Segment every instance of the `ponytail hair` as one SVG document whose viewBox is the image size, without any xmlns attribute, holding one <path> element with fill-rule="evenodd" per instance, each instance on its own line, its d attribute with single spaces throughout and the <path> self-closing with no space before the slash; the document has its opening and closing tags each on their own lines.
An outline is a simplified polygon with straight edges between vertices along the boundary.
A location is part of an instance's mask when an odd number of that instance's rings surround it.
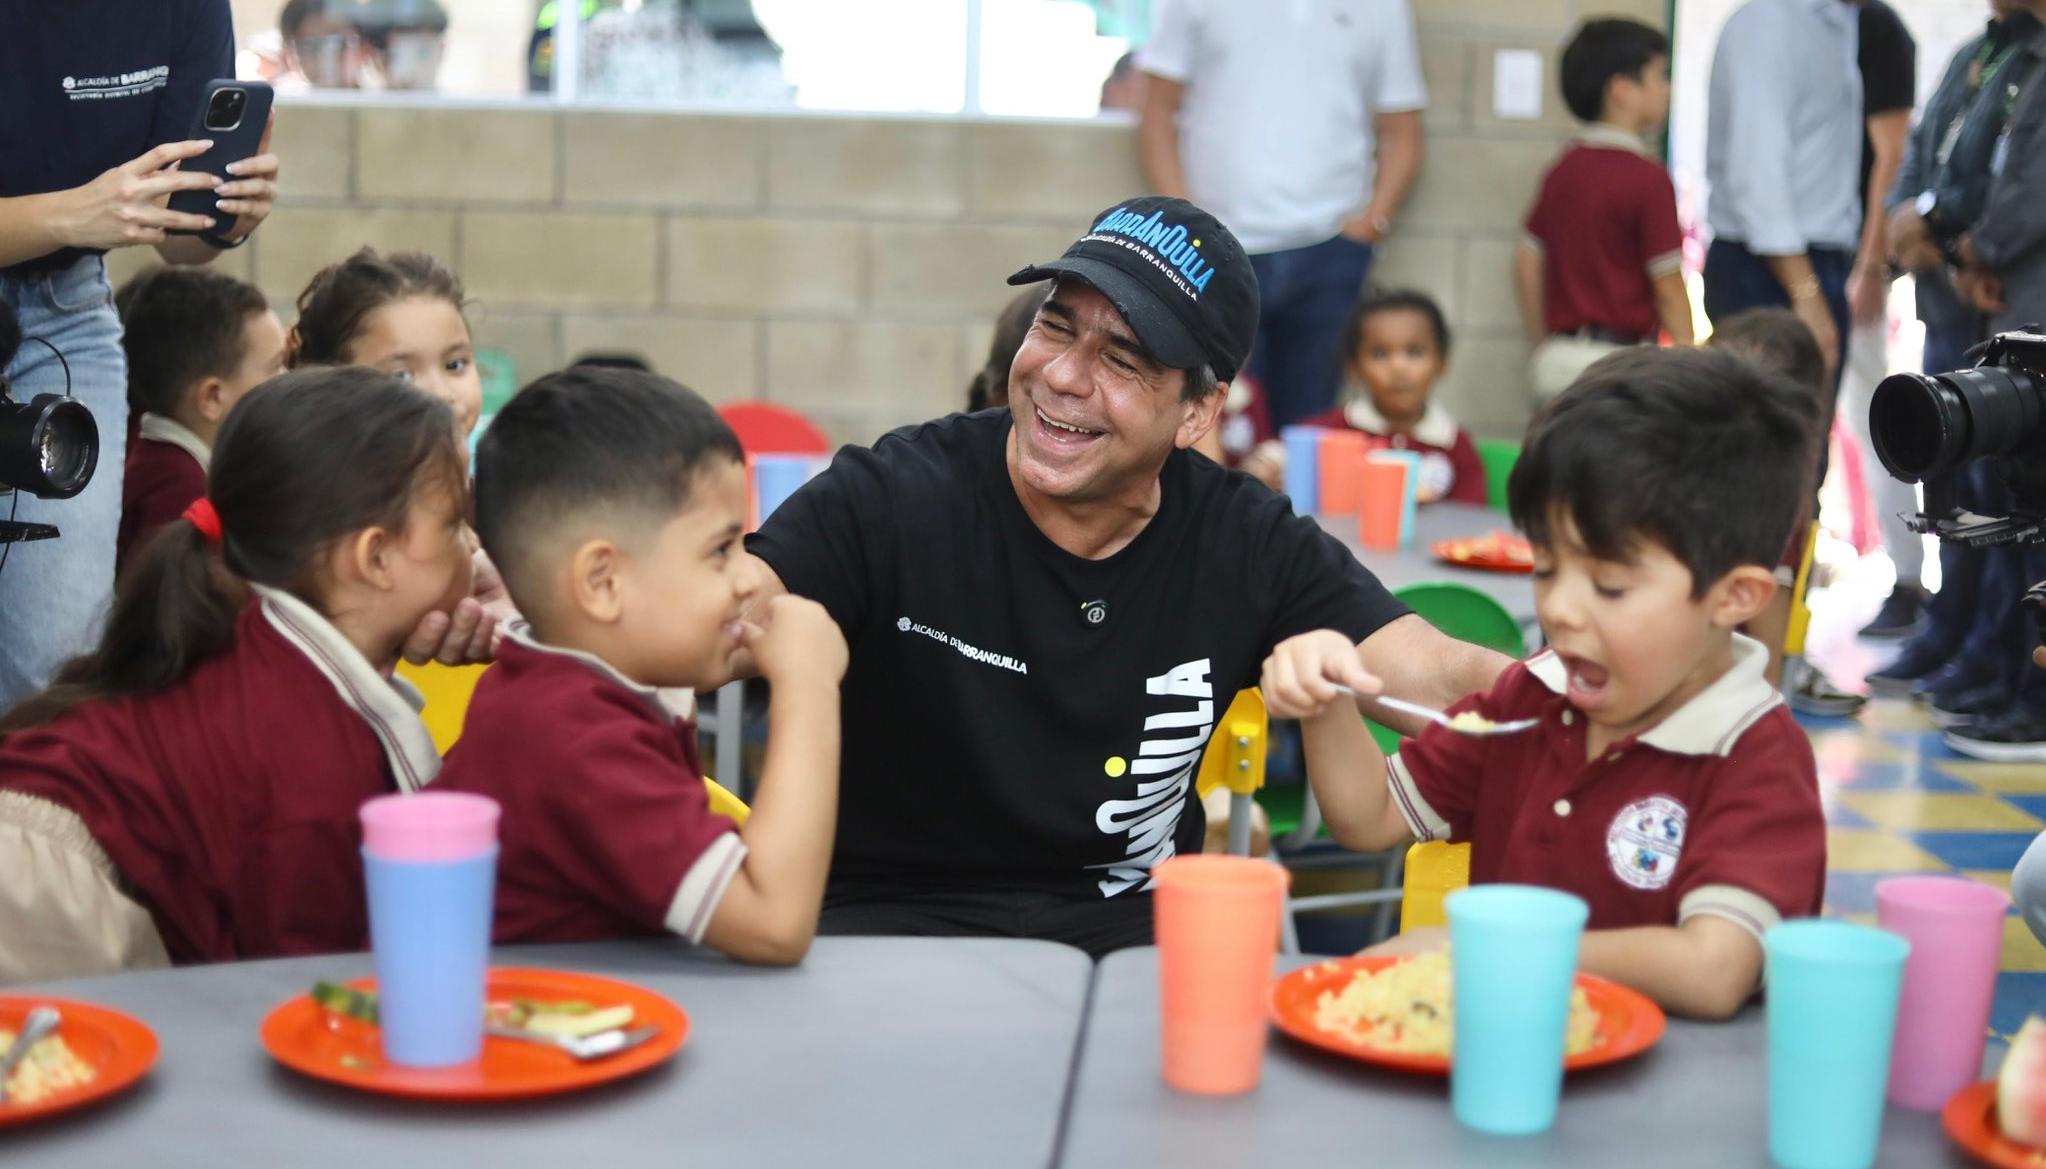
<svg viewBox="0 0 2046 1169">
<path fill-rule="evenodd" d="M 461 312 L 466 309 L 466 296 L 460 280 L 440 259 L 426 253 L 406 252 L 383 255 L 367 245 L 343 261 L 325 267 L 316 273 L 297 299 L 298 321 L 292 329 L 288 360 L 290 367 L 349 364 L 347 350 L 363 328 L 364 319 L 372 312 L 394 302 L 419 297 L 443 299 Z"/>
<path fill-rule="evenodd" d="M 52 685 L 0 717 L 0 735 L 47 724 L 84 703 L 155 693 L 182 681 L 200 663 L 228 647 L 253 582 L 289 592 L 315 606 L 320 563 L 336 542 L 371 526 L 401 530 L 418 491 L 436 487 L 462 492 L 466 473 L 449 405 L 399 379 L 358 367 L 323 367 L 284 374 L 260 385 L 235 406 L 221 430 L 209 465 L 208 496 L 219 519 L 219 543 L 186 518 L 165 525 L 123 576 L 99 646 L 63 666 Z"/>
</svg>

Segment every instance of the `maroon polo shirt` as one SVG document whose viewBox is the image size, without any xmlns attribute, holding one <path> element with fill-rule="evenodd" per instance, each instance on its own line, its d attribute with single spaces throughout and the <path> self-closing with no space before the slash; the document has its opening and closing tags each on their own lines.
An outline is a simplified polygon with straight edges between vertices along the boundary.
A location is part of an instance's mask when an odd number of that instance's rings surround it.
<svg viewBox="0 0 2046 1169">
<path fill-rule="evenodd" d="M 1654 338 L 1661 330 L 1652 285 L 1654 275 L 1681 270 L 1683 238 L 1673 185 L 1666 169 L 1631 135 L 1611 127 L 1590 126 L 1569 144 L 1545 176 L 1524 222 L 1526 237 L 1542 251 L 1544 328 L 1548 334 L 1571 334 L 1592 326 L 1633 338 Z"/>
<path fill-rule="evenodd" d="M 692 724 L 665 709 L 654 690 L 633 684 L 595 657 L 536 643 L 521 628 L 506 638 L 473 695 L 462 734 L 445 759 L 434 789 L 484 793 L 502 804 L 494 932 L 499 942 L 567 942 L 673 932 L 699 942 L 722 896 L 746 853 L 731 820 L 710 810 Z"/>
<path fill-rule="evenodd" d="M 1722 916 L 1760 936 L 1780 920 L 1816 914 L 1822 904 L 1827 836 L 1810 742 L 1761 672 L 1767 655 L 1759 643 L 1737 636 L 1734 668 L 1655 728 L 1613 745 L 1597 760 L 1586 759 L 1586 719 L 1564 699 L 1564 666 L 1551 652 L 1509 668 L 1492 691 L 1455 705 L 1495 720 L 1538 718 L 1539 727 L 1519 735 L 1472 738 L 1434 725 L 1388 762 L 1393 793 L 1416 837 L 1471 842 L 1473 883 L 1510 882 L 1553 887 L 1578 895 L 1590 903 L 1589 929 L 1674 925 L 1702 912 Z"/>
<path fill-rule="evenodd" d="M 206 493 L 206 470 L 192 454 L 170 443 L 143 436 L 129 446 L 124 467 L 122 512 L 117 539 L 117 565 L 125 567 L 162 526 L 179 518 L 187 507 Z"/>
<path fill-rule="evenodd" d="M 0 789 L 45 799 L 77 814 L 118 870 L 123 887 L 150 911 L 172 960 L 182 963 L 360 950 L 368 941 L 358 809 L 368 798 L 398 790 L 384 742 L 405 737 L 394 720 L 409 714 L 417 764 L 431 766 L 431 742 L 413 711 L 386 684 L 380 697 L 347 697 L 349 687 L 377 685 L 361 655 L 344 667 L 331 656 L 340 636 L 322 622 L 310 628 L 302 603 L 283 611 L 260 601 L 241 610 L 231 644 L 165 691 L 84 704 L 49 724 L 0 739 Z M 407 789 L 432 773 L 407 774 Z"/>
</svg>

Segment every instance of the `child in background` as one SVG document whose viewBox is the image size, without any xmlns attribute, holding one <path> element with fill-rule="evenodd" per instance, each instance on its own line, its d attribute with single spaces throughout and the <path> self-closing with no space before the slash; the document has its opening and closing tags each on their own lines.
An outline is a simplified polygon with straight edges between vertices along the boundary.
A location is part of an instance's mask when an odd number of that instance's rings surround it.
<svg viewBox="0 0 2046 1169">
<path fill-rule="evenodd" d="M 1017 294 L 997 315 L 986 362 L 968 386 L 966 412 L 974 412 L 1008 405 L 1010 369 L 1026 335 L 1034 322 L 1038 310 L 1049 294 L 1049 285 L 1034 285 Z"/>
<path fill-rule="evenodd" d="M 505 807 L 494 930 L 500 942 L 570 941 L 673 932 L 746 961 L 785 964 L 801 960 L 816 930 L 836 826 L 840 681 L 848 662 L 844 637 L 821 606 L 793 596 L 776 597 L 757 627 L 741 617 L 759 585 L 758 565 L 741 547 L 748 498 L 741 449 L 733 432 L 699 396 L 656 374 L 577 367 L 539 379 L 500 410 L 478 447 L 476 516 L 481 537 L 531 626 L 514 627 L 476 690 L 464 730 L 435 786 L 490 794 Z M 660 702 L 659 688 L 714 689 L 730 679 L 743 648 L 771 684 L 770 735 L 760 788 L 744 827 L 710 811 L 692 726 Z"/>
<path fill-rule="evenodd" d="M 1617 349 L 1654 342 L 1660 330 L 1680 346 L 1693 343 L 1691 308 L 1681 271 L 1683 238 L 1672 181 L 1647 140 L 1667 122 L 1670 102 L 1669 42 L 1662 32 L 1636 21 L 1615 18 L 1586 21 L 1564 51 L 1559 70 L 1565 104 L 1585 126 L 1547 172 L 1524 222 L 1524 236 L 1513 257 L 1514 281 L 1528 341 L 1534 346 L 1530 377 L 1537 403 L 1555 397 L 1595 360 Z"/>
<path fill-rule="evenodd" d="M 295 368 L 308 365 L 362 365 L 408 380 L 450 404 L 464 437 L 473 432 L 482 409 L 482 385 L 466 316 L 464 291 L 456 275 L 436 258 L 422 253 L 397 253 L 385 256 L 366 246 L 343 261 L 324 268 L 314 276 L 297 300 L 299 317 L 290 334 L 290 364 Z"/>
<path fill-rule="evenodd" d="M 1336 684 L 1377 693 L 1347 636 L 1324 630 L 1287 640 L 1266 661 L 1263 691 L 1274 715 L 1300 717 L 1318 758 L 1355 759 L 1354 775 L 1316 778 L 1323 814 L 1337 842 L 1374 852 L 1410 839 L 1470 841 L 1472 882 L 1522 882 L 1568 890 L 1591 905 L 1579 958 L 1582 969 L 1631 985 L 1680 1015 L 1727 1018 L 1759 987 L 1765 932 L 1780 920 L 1818 913 L 1825 881 L 1826 833 L 1811 744 L 1764 676 L 1764 648 L 1734 631 L 1766 607 L 1777 588 L 1774 569 L 1809 493 L 1817 406 L 1803 389 L 1728 354 L 1692 349 L 1640 349 L 1602 359 L 1536 417 L 1509 483 L 1512 520 L 1534 544 L 1536 611 L 1551 649 L 1507 669 L 1493 689 L 1452 707 L 1494 721 L 1537 719 L 1527 733 L 1479 738 L 1434 725 L 1386 761 Z M 1442 932 L 1412 930 L 1385 944 L 1388 953 L 1440 946 Z"/>
<path fill-rule="evenodd" d="M 213 439 L 231 408 L 255 385 L 283 371 L 285 331 L 258 288 L 227 275 L 199 267 L 157 267 L 132 278 L 117 294 L 129 375 L 128 398 L 138 428 L 125 458 L 122 516 L 118 534 L 117 566 L 124 566 L 148 539 L 203 495 Z"/>
<path fill-rule="evenodd" d="M 1809 392 L 1824 416 L 1832 385 L 1823 355 L 1809 329 L 1792 311 L 1778 307 L 1746 310 L 1718 323 L 1707 344 L 1745 358 L 1769 373 L 1780 375 Z M 1786 674 L 1785 650 L 1796 594 L 1797 575 L 1808 540 L 1813 501 L 1807 499 L 1800 510 L 1799 522 L 1777 568 L 1779 590 L 1767 608 L 1748 623 L 1744 631 L 1761 642 L 1770 653 L 1766 678 L 1780 686 Z M 1841 693 L 1852 702 L 1847 710 L 1819 713 L 1851 713 L 1863 703 L 1860 697 Z M 1801 662 L 1796 671 L 1802 679 L 1817 675 L 1813 668 Z"/>
<path fill-rule="evenodd" d="M 1431 395 L 1449 365 L 1450 333 L 1442 310 L 1428 295 L 1409 289 L 1369 293 L 1354 309 L 1344 333 L 1344 366 L 1347 378 L 1340 405 L 1304 424 L 1331 429 L 1350 429 L 1367 435 L 1369 449 L 1410 450 L 1422 455 L 1418 499 L 1422 502 L 1445 500 L 1481 505 L 1487 503 L 1487 477 L 1471 436 Z M 1242 467 L 1274 490 L 1282 488 L 1285 466 L 1284 444 L 1274 440 L 1259 446 Z"/>
<path fill-rule="evenodd" d="M 470 564 L 461 533 L 467 493 L 461 451 L 446 404 L 374 371 L 348 367 L 285 374 L 253 390 L 228 416 L 214 448 L 206 495 L 143 548 L 123 579 L 101 643 L 0 722 L 0 982 L 145 966 L 361 949 L 367 941 L 357 810 L 367 797 L 417 789 L 433 778 L 439 761 L 414 699 L 388 679 L 404 639 L 425 614 L 467 594 Z"/>
</svg>

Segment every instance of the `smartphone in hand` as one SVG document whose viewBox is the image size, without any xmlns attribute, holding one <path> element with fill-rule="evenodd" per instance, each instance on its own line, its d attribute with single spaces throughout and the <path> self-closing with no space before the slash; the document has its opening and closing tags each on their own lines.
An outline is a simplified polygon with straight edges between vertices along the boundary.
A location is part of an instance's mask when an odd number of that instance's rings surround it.
<svg viewBox="0 0 2046 1169">
<path fill-rule="evenodd" d="M 204 155 L 185 161 L 180 169 L 202 171 L 230 180 L 228 165 L 256 156 L 270 115 L 274 92 L 266 82 L 222 79 L 209 82 L 203 93 L 187 140 L 211 140 L 214 144 Z M 231 230 L 235 217 L 218 212 L 216 195 L 212 190 L 176 191 L 167 203 L 170 210 L 215 218 L 215 227 L 203 232 L 186 232 L 212 241 Z"/>
</svg>

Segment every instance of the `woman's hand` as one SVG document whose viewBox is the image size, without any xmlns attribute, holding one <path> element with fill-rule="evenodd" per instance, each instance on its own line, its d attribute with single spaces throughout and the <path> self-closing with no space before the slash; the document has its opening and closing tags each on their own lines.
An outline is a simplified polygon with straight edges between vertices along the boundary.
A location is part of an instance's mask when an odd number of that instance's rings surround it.
<svg viewBox="0 0 2046 1169">
<path fill-rule="evenodd" d="M 229 242 L 238 242 L 251 234 L 270 215 L 277 192 L 276 180 L 280 169 L 279 158 L 269 151 L 275 118 L 274 111 L 267 122 L 255 156 L 230 164 L 226 169 L 232 177 L 217 189 L 219 211 L 236 217 L 233 227 L 222 235 Z"/>
<path fill-rule="evenodd" d="M 110 169 L 86 185 L 62 193 L 53 229 L 61 247 L 106 249 L 163 243 L 171 230 L 198 232 L 212 229 L 216 222 L 207 216 L 171 211 L 165 206 L 170 196 L 179 191 L 214 190 L 222 181 L 209 173 L 179 171 L 176 164 L 201 155 L 213 145 L 209 140 L 190 140 L 164 144 L 133 160 Z"/>
</svg>

